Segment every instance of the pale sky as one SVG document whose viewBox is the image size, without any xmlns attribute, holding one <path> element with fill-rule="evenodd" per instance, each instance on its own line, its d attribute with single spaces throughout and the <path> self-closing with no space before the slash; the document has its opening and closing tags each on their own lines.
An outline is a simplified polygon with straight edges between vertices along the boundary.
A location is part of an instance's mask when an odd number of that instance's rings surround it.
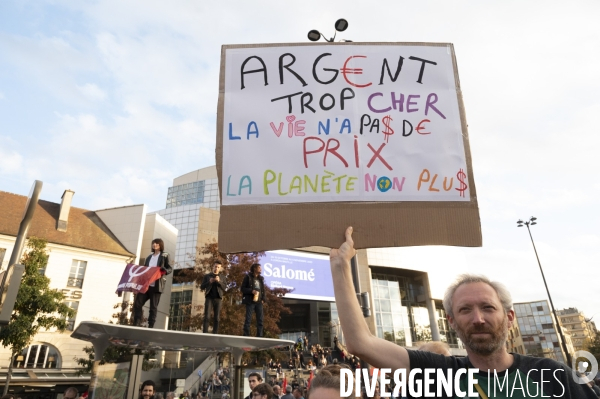
<svg viewBox="0 0 600 399">
<path fill-rule="evenodd" d="M 26 195 L 35 179 L 45 182 L 41 198 L 58 203 L 65 188 L 76 192 L 72 205 L 93 210 L 146 202 L 151 210 L 164 209 L 167 190 L 174 177 L 215 163 L 215 131 L 221 44 L 306 42 L 309 29 L 317 29 L 330 37 L 337 18 L 347 18 L 350 28 L 337 37 L 360 42 L 445 42 L 454 43 L 468 122 L 474 174 L 482 222 L 483 248 L 420 248 L 399 250 L 399 256 L 429 271 L 435 296 L 440 297 L 449 279 L 460 272 L 473 271 L 486 274 L 507 284 L 516 302 L 547 298 L 526 228 L 516 229 L 518 218 L 539 217 L 532 231 L 556 308 L 575 307 L 600 320 L 600 244 L 598 198 L 600 194 L 599 157 L 600 133 L 595 120 L 600 110 L 600 46 L 600 4 L 596 1 L 359 1 L 100 1 L 8 1 L 0 1 L 0 190 Z"/>
</svg>

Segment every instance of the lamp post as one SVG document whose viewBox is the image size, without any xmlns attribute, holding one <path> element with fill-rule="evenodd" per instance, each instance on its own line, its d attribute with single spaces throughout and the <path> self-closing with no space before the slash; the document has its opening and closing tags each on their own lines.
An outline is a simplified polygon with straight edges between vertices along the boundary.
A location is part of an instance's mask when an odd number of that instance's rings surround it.
<svg viewBox="0 0 600 399">
<path fill-rule="evenodd" d="M 557 324 L 558 332 L 560 336 L 562 343 L 562 348 L 565 354 L 566 358 L 567 365 L 571 366 L 571 356 L 567 348 L 565 337 L 562 331 L 562 326 L 560 325 L 560 321 L 555 310 L 553 303 L 547 284 L 540 260 L 534 243 L 530 229 L 530 225 L 532 226 L 537 224 L 537 218 L 532 216 L 530 219 L 524 222 L 520 218 L 517 222 L 517 226 L 520 227 L 526 226 L 533 246 L 536 257 L 540 270 L 547 293 L 551 308 Z"/>
<path fill-rule="evenodd" d="M 307 36 L 310 41 L 317 41 L 322 38 L 328 42 L 333 42 L 336 36 L 337 32 L 342 32 L 346 30 L 348 26 L 347 20 L 343 19 L 338 19 L 335 24 L 335 28 L 336 32 L 332 38 L 328 40 L 324 35 L 317 30 L 310 30 Z M 350 40 L 341 40 L 344 41 L 350 42 Z"/>
</svg>

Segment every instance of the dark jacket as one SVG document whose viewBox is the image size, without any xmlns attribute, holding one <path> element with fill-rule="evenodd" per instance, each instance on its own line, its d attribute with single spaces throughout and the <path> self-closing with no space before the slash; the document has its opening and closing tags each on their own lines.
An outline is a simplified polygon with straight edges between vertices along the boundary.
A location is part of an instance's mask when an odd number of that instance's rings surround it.
<svg viewBox="0 0 600 399">
<path fill-rule="evenodd" d="M 241 290 L 243 294 L 242 303 L 245 304 L 253 304 L 253 293 L 252 293 L 254 285 L 254 276 L 249 273 L 247 273 L 242 282 Z M 264 302 L 265 298 L 264 279 L 260 274 L 257 278 L 259 282 L 260 288 L 260 300 L 258 301 Z"/>
<path fill-rule="evenodd" d="M 166 275 L 170 274 L 173 270 L 169 262 L 169 256 L 167 252 L 161 252 L 157 263 L 157 267 L 160 267 L 165 273 L 158 281 L 157 279 L 158 284 L 156 286 L 156 291 L 162 293 L 166 283 Z M 150 261 L 153 254 L 150 254 L 145 261 L 145 266 L 149 266 Z"/>
<path fill-rule="evenodd" d="M 225 274 L 221 273 L 218 274 L 220 281 L 216 282 L 210 283 L 211 278 L 215 277 L 215 275 L 212 271 L 204 276 L 203 281 L 200 287 L 201 290 L 205 290 L 205 298 L 211 290 L 213 283 L 217 288 L 219 298 L 223 298 L 226 287 L 226 278 Z"/>
</svg>

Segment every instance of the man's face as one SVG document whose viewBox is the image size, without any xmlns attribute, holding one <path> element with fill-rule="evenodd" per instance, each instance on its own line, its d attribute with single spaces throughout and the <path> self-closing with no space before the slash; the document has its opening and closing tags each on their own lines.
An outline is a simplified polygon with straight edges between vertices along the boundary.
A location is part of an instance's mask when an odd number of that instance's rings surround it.
<svg viewBox="0 0 600 399">
<path fill-rule="evenodd" d="M 293 395 L 295 399 L 300 399 L 302 396 L 299 390 L 297 389 L 296 388 L 293 392 Z"/>
<path fill-rule="evenodd" d="M 262 270 L 261 266 L 259 265 L 255 267 L 255 274 L 261 274 Z"/>
<path fill-rule="evenodd" d="M 221 269 L 221 264 L 215 263 L 213 266 L 213 273 L 215 274 L 219 274 L 219 273 Z"/>
<path fill-rule="evenodd" d="M 260 383 L 257 377 L 255 376 L 250 376 L 248 380 L 249 386 L 251 390 L 255 388 L 254 387 Z"/>
<path fill-rule="evenodd" d="M 467 349 L 474 353 L 486 356 L 504 348 L 509 328 L 514 320 L 514 311 L 505 312 L 495 290 L 486 283 L 468 283 L 460 286 L 453 295 L 453 304 L 452 309 L 455 317 L 448 316 L 449 322 L 465 345 Z"/>
<path fill-rule="evenodd" d="M 147 385 L 143 387 L 142 392 L 142 397 L 145 399 L 147 399 L 153 396 L 154 394 L 154 389 L 152 386 L 148 385 Z"/>
<path fill-rule="evenodd" d="M 273 387 L 273 391 L 275 395 L 280 395 L 280 390 L 279 386 L 276 385 Z"/>
</svg>

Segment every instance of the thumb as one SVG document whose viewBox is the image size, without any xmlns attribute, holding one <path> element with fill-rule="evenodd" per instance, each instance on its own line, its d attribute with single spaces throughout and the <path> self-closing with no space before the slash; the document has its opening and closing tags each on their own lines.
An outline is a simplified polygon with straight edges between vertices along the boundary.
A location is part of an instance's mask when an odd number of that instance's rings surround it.
<svg viewBox="0 0 600 399">
<path fill-rule="evenodd" d="M 352 226 L 350 226 L 346 229 L 345 234 L 346 242 L 351 246 L 352 246 L 353 248 L 354 244 L 352 237 L 353 230 Z"/>
</svg>

